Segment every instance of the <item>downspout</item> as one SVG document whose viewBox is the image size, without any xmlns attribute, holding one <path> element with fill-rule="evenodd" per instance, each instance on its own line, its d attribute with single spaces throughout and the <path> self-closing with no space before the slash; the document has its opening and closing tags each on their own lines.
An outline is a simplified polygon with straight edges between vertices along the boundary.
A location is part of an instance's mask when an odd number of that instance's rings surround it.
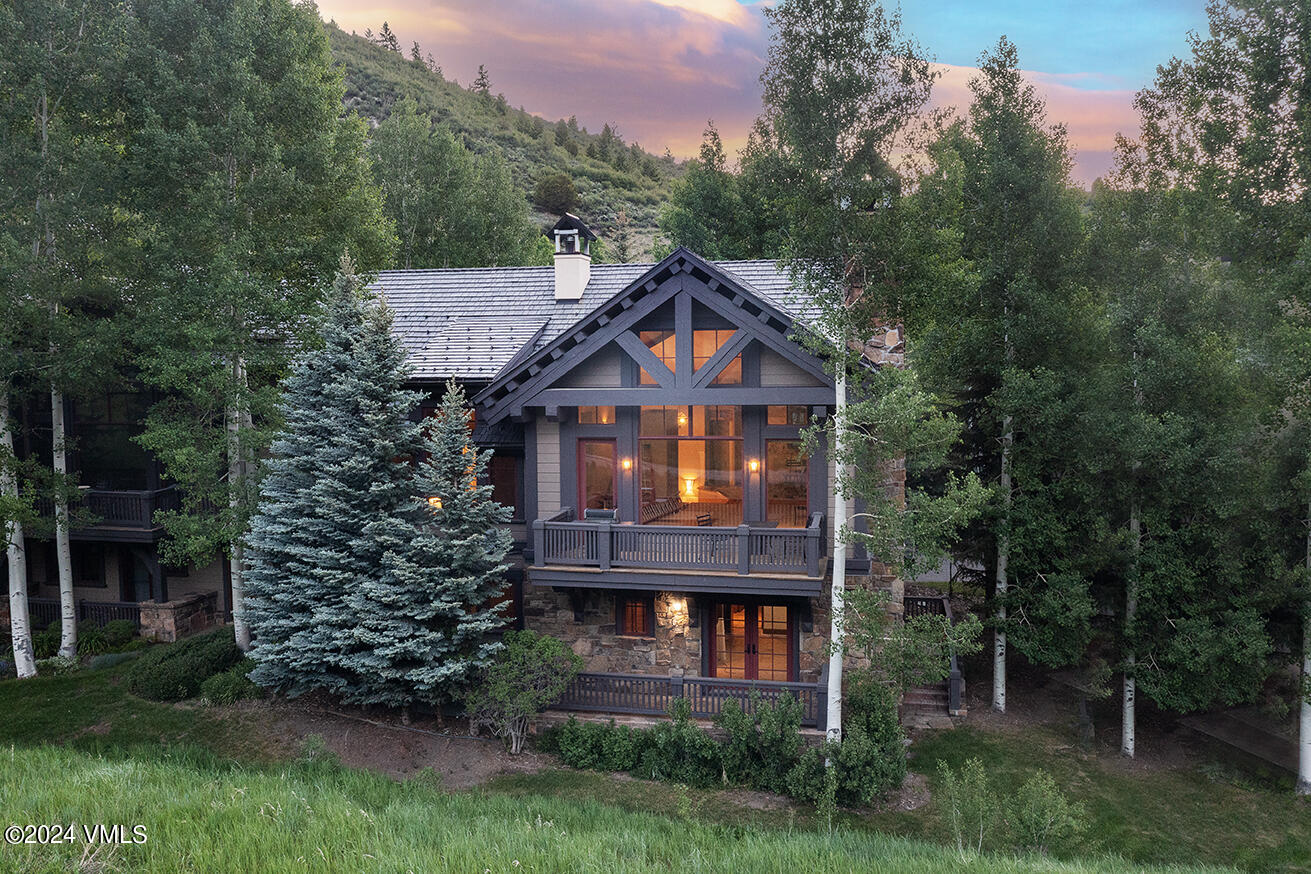
<svg viewBox="0 0 1311 874">
<path fill-rule="evenodd" d="M 847 549 L 843 529 L 847 521 L 847 501 L 841 485 L 844 465 L 842 452 L 845 428 L 846 388 L 845 363 L 840 363 L 835 382 L 834 451 L 835 462 L 833 535 L 833 558 L 830 613 L 831 621 L 827 701 L 826 732 L 829 740 L 842 741 L 842 686 L 844 657 L 844 640 L 843 621 L 846 555 Z"/>
</svg>

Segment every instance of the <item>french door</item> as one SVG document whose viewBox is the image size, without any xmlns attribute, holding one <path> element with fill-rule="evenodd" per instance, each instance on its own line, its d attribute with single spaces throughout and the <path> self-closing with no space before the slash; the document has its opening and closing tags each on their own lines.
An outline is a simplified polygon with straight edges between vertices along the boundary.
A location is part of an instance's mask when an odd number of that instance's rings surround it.
<svg viewBox="0 0 1311 874">
<path fill-rule="evenodd" d="M 784 681 L 793 679 L 793 624 L 791 612 L 787 606 L 757 603 L 715 603 L 710 632 L 710 675 L 714 677 Z"/>
</svg>

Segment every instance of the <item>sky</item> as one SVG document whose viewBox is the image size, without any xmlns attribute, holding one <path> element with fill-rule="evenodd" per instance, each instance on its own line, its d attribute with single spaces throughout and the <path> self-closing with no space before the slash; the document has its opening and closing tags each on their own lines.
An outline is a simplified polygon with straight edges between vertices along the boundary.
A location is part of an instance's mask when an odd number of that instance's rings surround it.
<svg viewBox="0 0 1311 874">
<path fill-rule="evenodd" d="M 628 140 L 659 154 L 667 147 L 679 158 L 696 155 L 707 120 L 714 120 L 729 150 L 740 148 L 760 107 L 759 75 L 765 61 L 770 33 L 759 0 L 383 0 L 319 0 L 320 12 L 348 31 L 379 30 L 385 19 L 407 49 L 416 40 L 437 59 L 447 77 L 468 85 L 481 64 L 487 65 L 494 92 L 503 92 L 511 103 L 551 120 L 572 115 L 593 132 L 609 121 Z M 1136 91 L 1151 83 L 1157 65 L 1187 53 L 1187 31 L 1206 31 L 1205 0 L 906 0 L 901 7 L 903 27 L 941 66 L 943 77 L 935 87 L 934 103 L 965 108 L 979 55 L 1005 34 L 1018 46 L 1021 66 L 1046 101 L 1049 120 L 1066 124 L 1075 153 L 1074 180 L 1086 185 L 1110 168 L 1116 132 L 1135 133 L 1137 124 L 1132 102 Z"/>
</svg>

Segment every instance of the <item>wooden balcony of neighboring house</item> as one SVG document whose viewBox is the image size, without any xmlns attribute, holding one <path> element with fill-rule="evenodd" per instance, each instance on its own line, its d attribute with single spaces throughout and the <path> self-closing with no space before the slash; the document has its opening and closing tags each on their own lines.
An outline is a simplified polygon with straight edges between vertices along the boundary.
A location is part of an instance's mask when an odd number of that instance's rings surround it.
<svg viewBox="0 0 1311 874">
<path fill-rule="evenodd" d="M 180 499 L 176 486 L 150 490 L 121 490 L 83 489 L 81 499 L 73 510 L 74 516 L 70 539 L 90 541 L 139 543 L 152 543 L 163 537 L 163 529 L 154 518 L 157 511 L 180 509 Z M 41 498 L 37 502 L 38 513 L 49 518 L 54 514 L 53 499 Z"/>
<path fill-rule="evenodd" d="M 577 520 L 573 508 L 565 508 L 553 515 L 532 523 L 533 560 L 532 579 L 539 584 L 611 588 L 619 587 L 730 593 L 737 592 L 786 596 L 819 596 L 827 568 L 824 513 L 811 513 L 804 528 L 782 528 L 766 523 L 745 523 L 734 526 L 699 525 L 695 526 L 623 523 L 601 518 Z"/>
</svg>

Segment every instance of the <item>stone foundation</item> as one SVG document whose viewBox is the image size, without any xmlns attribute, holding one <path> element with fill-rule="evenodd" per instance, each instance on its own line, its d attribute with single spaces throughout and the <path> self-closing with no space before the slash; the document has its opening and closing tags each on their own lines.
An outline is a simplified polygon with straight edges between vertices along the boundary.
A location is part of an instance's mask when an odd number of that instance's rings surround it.
<svg viewBox="0 0 1311 874">
<path fill-rule="evenodd" d="M 687 676 L 699 676 L 701 666 L 701 634 L 699 628 L 692 628 L 692 600 L 679 593 L 659 592 L 654 594 L 655 620 L 653 637 L 621 635 L 617 633 L 614 591 L 579 588 L 577 595 L 529 584 L 525 585 L 523 608 L 525 627 L 569 643 L 584 662 L 585 672 L 669 675 L 676 670 Z M 581 621 L 575 620 L 575 606 L 581 607 Z"/>
<path fill-rule="evenodd" d="M 171 642 L 207 629 L 218 623 L 217 592 L 187 593 L 167 602 L 144 601 L 140 605 L 141 636 L 146 639 L 162 642 Z"/>
</svg>

